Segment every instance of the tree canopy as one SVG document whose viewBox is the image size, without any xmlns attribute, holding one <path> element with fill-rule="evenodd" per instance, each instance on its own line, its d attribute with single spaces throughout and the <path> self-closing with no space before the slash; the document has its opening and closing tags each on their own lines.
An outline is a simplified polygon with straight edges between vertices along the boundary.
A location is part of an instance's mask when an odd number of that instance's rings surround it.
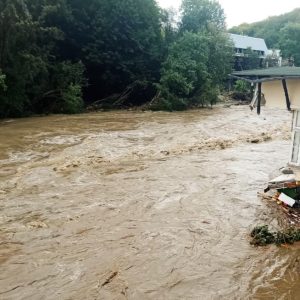
<svg viewBox="0 0 300 300">
<path fill-rule="evenodd" d="M 142 93 L 136 90 L 138 86 L 149 95 L 153 95 L 153 87 L 157 88 L 157 100 L 161 97 L 170 97 L 167 101 L 171 102 L 176 98 L 176 102 L 189 103 L 188 99 L 197 97 L 204 99 L 208 90 L 216 90 L 223 80 L 230 68 L 231 46 L 225 33 L 225 17 L 222 7 L 215 0 L 184 0 L 182 6 L 182 19 L 174 18 L 174 12 L 160 9 L 155 0 L 91 0 L 87 1 L 77 0 L 0 0 L 0 117 L 17 116 L 46 113 L 71 113 L 80 112 L 84 105 L 108 97 L 112 99 L 115 94 L 121 95 L 123 90 L 134 90 L 139 100 L 129 102 L 143 105 Z"/>
<path fill-rule="evenodd" d="M 233 50 L 233 46 L 225 32 L 225 17 L 224 12 L 218 2 L 207 0 L 184 0 L 181 7 L 182 13 L 182 19 L 180 23 L 178 37 L 176 41 L 170 46 L 168 55 L 163 65 L 159 88 L 161 95 L 163 106 L 173 109 L 182 109 L 187 106 L 196 105 L 212 105 L 217 101 L 218 89 L 228 74 L 231 70 Z"/>
<path fill-rule="evenodd" d="M 188 31 L 197 32 L 214 27 L 220 30 L 225 30 L 226 25 L 225 24 L 225 16 L 224 11 L 220 5 L 218 1 L 212 0 L 183 0 L 181 8 L 182 14 L 182 19 L 180 23 L 180 27 L 181 31 Z"/>
</svg>

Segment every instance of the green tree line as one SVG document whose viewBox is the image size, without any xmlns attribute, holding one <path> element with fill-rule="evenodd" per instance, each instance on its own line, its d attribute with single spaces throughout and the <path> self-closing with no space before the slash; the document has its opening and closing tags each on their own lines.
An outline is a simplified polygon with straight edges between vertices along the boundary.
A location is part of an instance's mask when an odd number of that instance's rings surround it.
<svg viewBox="0 0 300 300">
<path fill-rule="evenodd" d="M 266 20 L 250 24 L 245 23 L 238 26 L 234 27 L 229 30 L 232 33 L 242 34 L 250 36 L 264 38 L 266 42 L 269 49 L 281 49 L 284 58 L 288 59 L 292 58 L 297 66 L 300 66 L 300 7 L 288 13 L 278 16 L 270 17 Z"/>
<path fill-rule="evenodd" d="M 155 0 L 91 0 L 87 1 L 77 0 L 0 0 L 0 117 L 21 116 L 50 113 L 78 113 L 86 106 L 98 100 L 101 105 L 101 99 L 107 99 L 111 106 L 141 105 L 149 102 L 149 108 L 174 110 L 196 105 L 215 104 L 218 91 L 231 68 L 232 52 L 232 45 L 226 33 L 224 12 L 218 2 L 213 0 L 183 0 L 180 20 L 172 12 L 160 9 Z"/>
</svg>

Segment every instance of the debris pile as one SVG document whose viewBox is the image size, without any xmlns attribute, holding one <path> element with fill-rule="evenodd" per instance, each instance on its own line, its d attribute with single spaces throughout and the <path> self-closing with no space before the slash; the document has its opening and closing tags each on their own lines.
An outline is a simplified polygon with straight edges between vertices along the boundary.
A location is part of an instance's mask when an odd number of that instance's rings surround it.
<svg viewBox="0 0 300 300">
<path fill-rule="evenodd" d="M 296 226 L 300 226 L 300 181 L 297 181 L 295 176 L 290 169 L 285 169 L 283 174 L 276 178 L 270 181 L 268 186 L 265 190 L 262 198 L 274 204 L 275 203 L 285 215 L 287 217 L 288 225 Z M 267 192 L 271 191 L 271 193 Z"/>
<path fill-rule="evenodd" d="M 300 241 L 300 181 L 297 180 L 293 171 L 289 168 L 282 169 L 282 175 L 270 181 L 267 188 L 265 189 L 263 194 L 259 194 L 263 200 L 266 200 L 268 204 L 277 209 L 276 219 L 278 220 L 280 225 L 285 229 L 277 231 L 271 231 L 267 225 L 259 226 L 255 227 L 251 232 L 251 244 L 257 246 L 265 246 L 271 244 L 281 245 L 284 244 L 292 244 Z"/>
</svg>

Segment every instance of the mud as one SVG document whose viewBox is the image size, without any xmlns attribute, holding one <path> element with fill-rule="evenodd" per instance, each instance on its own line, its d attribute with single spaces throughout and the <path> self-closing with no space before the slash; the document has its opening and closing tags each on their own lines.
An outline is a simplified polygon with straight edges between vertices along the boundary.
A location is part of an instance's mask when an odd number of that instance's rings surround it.
<svg viewBox="0 0 300 300">
<path fill-rule="evenodd" d="M 299 247 L 289 249 L 282 247 L 253 248 L 249 243 L 248 234 L 255 225 L 268 223 L 276 225 L 276 216 L 272 215 L 263 201 L 257 197 L 257 192 L 262 190 L 269 178 L 287 163 L 289 152 L 290 126 L 291 115 L 287 112 L 264 109 L 261 116 L 251 113 L 247 107 L 219 108 L 211 110 L 192 111 L 180 113 L 113 112 L 0 121 L 0 299 L 298 299 L 300 295 L 300 274 Z"/>
</svg>

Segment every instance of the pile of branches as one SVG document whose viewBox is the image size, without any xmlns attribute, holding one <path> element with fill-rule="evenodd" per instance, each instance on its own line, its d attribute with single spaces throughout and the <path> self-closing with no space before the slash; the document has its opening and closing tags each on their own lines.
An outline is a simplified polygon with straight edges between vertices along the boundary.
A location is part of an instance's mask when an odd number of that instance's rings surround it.
<svg viewBox="0 0 300 300">
<path fill-rule="evenodd" d="M 268 225 L 264 225 L 262 226 L 258 226 L 253 229 L 251 233 L 251 237 L 252 239 L 250 243 L 253 245 L 258 246 L 265 246 L 271 244 L 281 245 L 284 244 L 292 244 L 296 242 L 300 241 L 300 229 L 291 227 L 283 231 L 281 231 L 273 232 L 269 230 Z"/>
<path fill-rule="evenodd" d="M 157 89 L 155 85 L 147 81 L 141 81 L 139 80 L 134 82 L 125 88 L 123 92 L 118 94 L 114 94 L 100 100 L 98 100 L 91 104 L 87 109 L 91 111 L 101 109 L 110 109 L 127 108 L 144 105 L 144 104 L 149 102 L 155 97 L 157 93 Z"/>
</svg>

